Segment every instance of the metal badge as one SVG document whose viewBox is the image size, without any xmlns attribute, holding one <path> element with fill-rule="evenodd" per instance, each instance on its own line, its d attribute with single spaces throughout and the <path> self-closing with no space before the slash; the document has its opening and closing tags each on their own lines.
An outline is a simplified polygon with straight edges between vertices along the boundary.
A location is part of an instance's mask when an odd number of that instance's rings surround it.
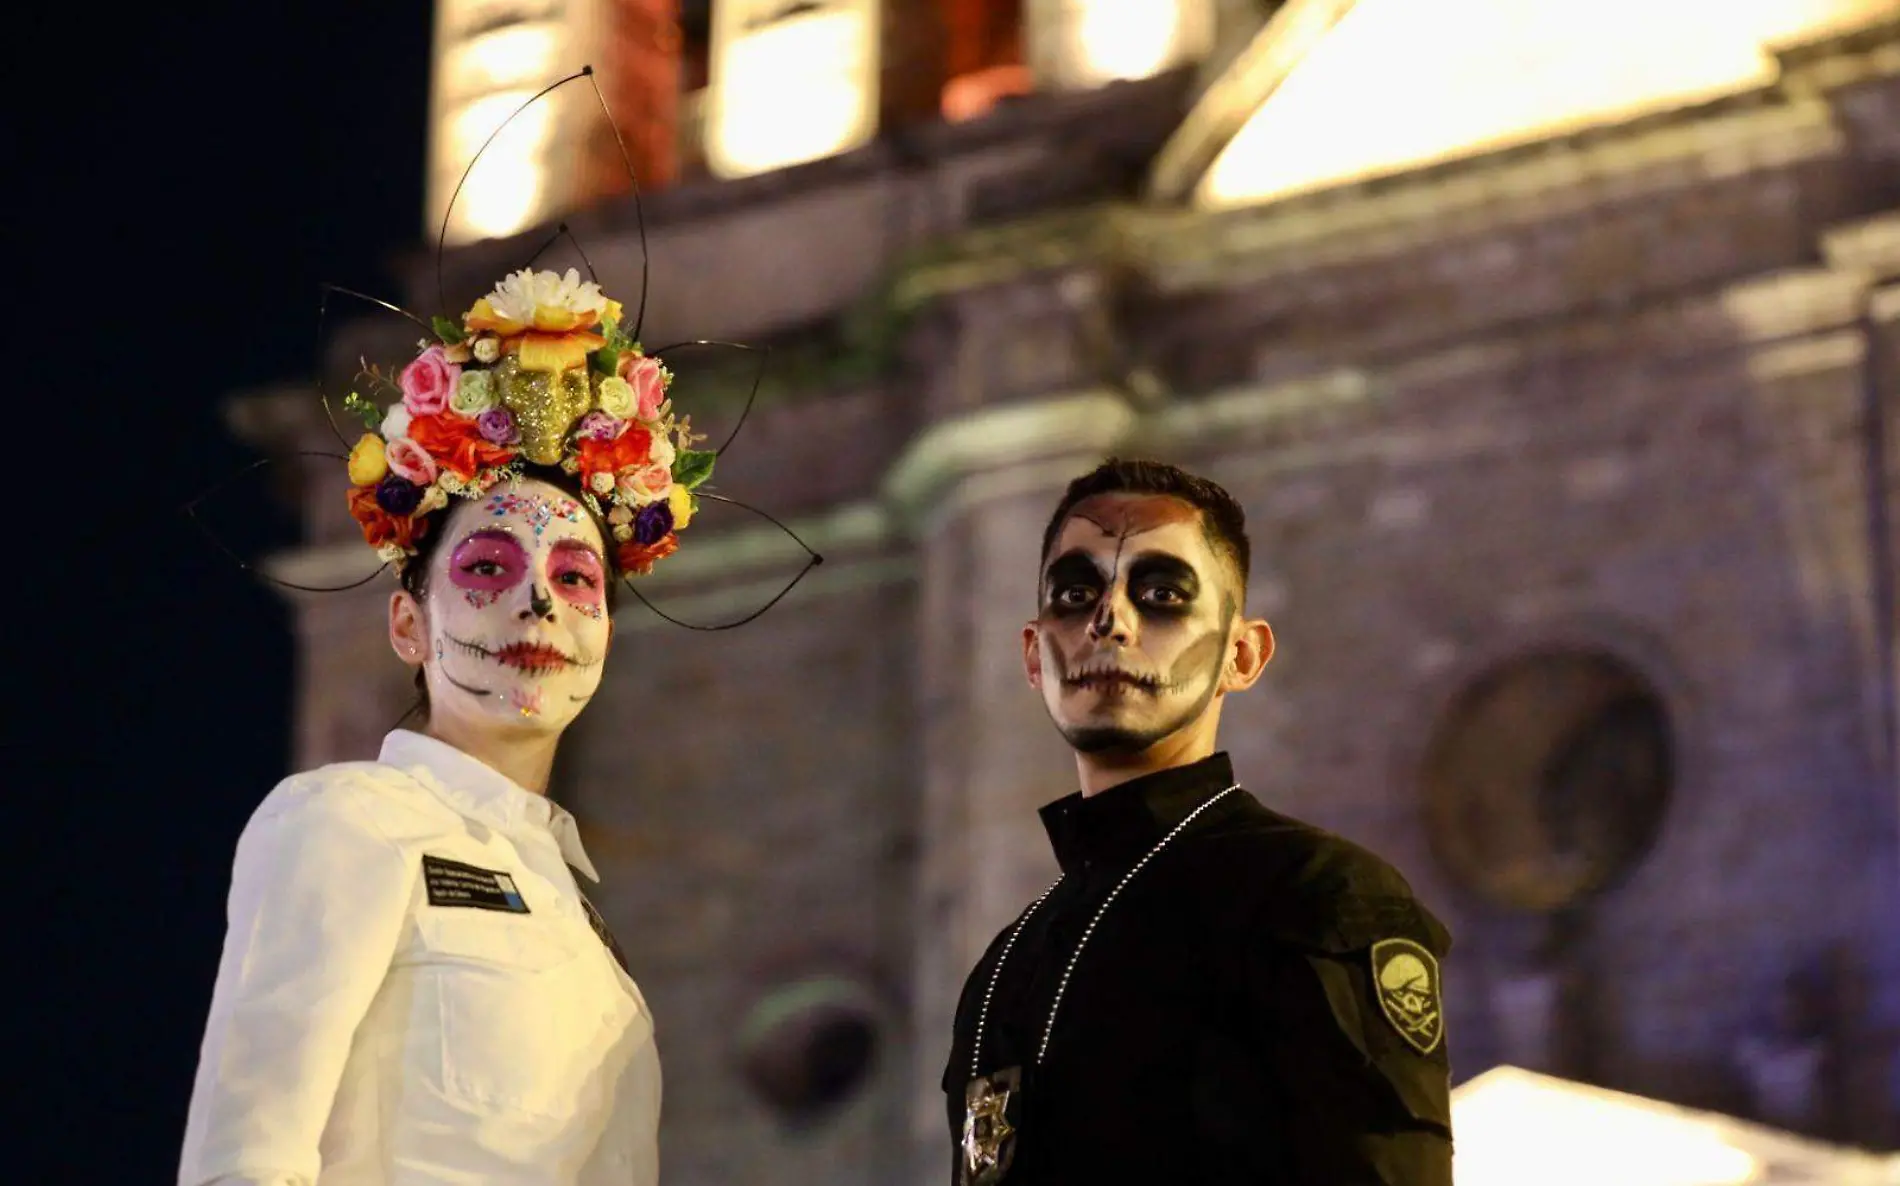
<svg viewBox="0 0 1900 1186">
<path fill-rule="evenodd" d="M 966 1087 L 966 1116 L 962 1132 L 960 1186 L 990 1186 L 1001 1181 L 1010 1166 L 1014 1154 L 1016 1131 L 1007 1118 L 1009 1103 L 1020 1095 L 1021 1068 L 1012 1067 L 970 1081 Z"/>
</svg>

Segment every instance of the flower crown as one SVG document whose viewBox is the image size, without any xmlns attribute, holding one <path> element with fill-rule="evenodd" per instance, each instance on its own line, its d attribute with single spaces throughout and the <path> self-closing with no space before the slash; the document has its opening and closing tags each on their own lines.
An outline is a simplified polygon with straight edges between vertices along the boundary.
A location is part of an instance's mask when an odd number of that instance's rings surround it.
<svg viewBox="0 0 1900 1186">
<path fill-rule="evenodd" d="M 370 428 L 348 455 L 350 512 L 382 559 L 402 567 L 431 526 L 429 517 L 453 496 L 478 497 L 503 480 L 519 480 L 526 464 L 558 467 L 580 478 L 587 505 L 609 523 L 620 572 L 643 575 L 678 547 L 677 532 L 688 525 L 697 507 L 692 491 L 710 476 L 716 454 L 690 448 L 697 439 L 686 417 L 675 417 L 668 394 L 673 375 L 620 330 L 621 307 L 571 268 L 564 274 L 524 269 L 505 278 L 456 322 L 441 316 L 433 321 L 439 342 L 425 342 L 394 384 L 371 369 L 369 378 L 400 391 L 401 399 L 383 410 L 353 391 L 344 404 Z"/>
</svg>

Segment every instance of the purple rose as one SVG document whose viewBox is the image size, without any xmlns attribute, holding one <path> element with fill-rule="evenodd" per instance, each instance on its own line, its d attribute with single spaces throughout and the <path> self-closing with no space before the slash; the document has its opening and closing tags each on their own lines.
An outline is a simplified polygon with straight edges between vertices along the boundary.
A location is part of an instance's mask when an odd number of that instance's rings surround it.
<svg viewBox="0 0 1900 1186">
<path fill-rule="evenodd" d="M 650 504 L 637 512 L 633 522 L 633 533 L 635 541 L 644 546 L 655 544 L 673 530 L 674 518 L 670 505 L 664 501 Z"/>
<path fill-rule="evenodd" d="M 587 413 L 579 422 L 578 431 L 583 436 L 606 442 L 615 440 L 626 430 L 627 422 L 600 410 L 595 410 Z"/>
<path fill-rule="evenodd" d="M 477 421 L 478 431 L 484 439 L 495 445 L 506 446 L 518 443 L 519 435 L 513 413 L 505 407 L 495 407 L 481 413 Z"/>
<path fill-rule="evenodd" d="M 376 488 L 376 502 L 382 509 L 392 515 L 404 517 L 412 515 L 419 505 L 423 495 L 422 487 L 402 477 L 392 474 L 383 479 Z"/>
</svg>

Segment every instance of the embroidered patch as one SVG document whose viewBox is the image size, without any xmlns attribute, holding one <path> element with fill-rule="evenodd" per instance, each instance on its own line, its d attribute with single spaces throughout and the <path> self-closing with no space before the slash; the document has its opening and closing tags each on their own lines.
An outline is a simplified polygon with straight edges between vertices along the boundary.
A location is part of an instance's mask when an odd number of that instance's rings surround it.
<svg viewBox="0 0 1900 1186">
<path fill-rule="evenodd" d="M 423 855 L 423 869 L 429 904 L 438 907 L 464 907 L 515 913 L 530 913 L 511 875 L 504 872 L 490 870 L 434 856 Z"/>
<path fill-rule="evenodd" d="M 1403 1040 L 1422 1055 L 1431 1055 L 1443 1041 L 1444 1030 L 1438 961 L 1423 945 L 1407 939 L 1387 939 L 1374 944 L 1371 950 L 1371 967 L 1381 1011 Z"/>
</svg>

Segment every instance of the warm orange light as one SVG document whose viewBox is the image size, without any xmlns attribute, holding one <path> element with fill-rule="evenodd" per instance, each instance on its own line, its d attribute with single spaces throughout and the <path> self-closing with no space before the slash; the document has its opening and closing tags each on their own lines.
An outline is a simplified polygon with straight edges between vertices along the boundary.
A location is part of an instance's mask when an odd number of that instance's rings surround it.
<svg viewBox="0 0 1900 1186">
<path fill-rule="evenodd" d="M 1196 197 L 1211 206 L 1256 202 L 1341 183 L 1744 89 L 1772 78 L 1774 63 L 1769 46 L 1895 10 L 1894 0 L 1602 0 L 1586 5 L 1524 0 L 1359 0 L 1301 61 L 1232 139 L 1202 181 Z"/>
</svg>

